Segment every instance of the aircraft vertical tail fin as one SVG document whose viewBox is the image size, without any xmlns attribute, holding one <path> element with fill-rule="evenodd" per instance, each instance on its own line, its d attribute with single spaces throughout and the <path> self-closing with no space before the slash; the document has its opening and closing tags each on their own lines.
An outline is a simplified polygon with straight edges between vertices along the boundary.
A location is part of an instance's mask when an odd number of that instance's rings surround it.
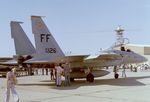
<svg viewBox="0 0 150 102">
<path fill-rule="evenodd" d="M 20 23 L 24 23 L 22 22 L 12 21 L 10 22 L 11 32 L 11 36 L 14 40 L 14 43 L 17 56 L 18 55 L 30 55 L 36 52 L 34 47 L 31 42 L 28 38 L 26 34 L 22 28 L 20 24 Z"/>
<path fill-rule="evenodd" d="M 51 58 L 62 57 L 64 56 L 64 53 L 63 52 L 56 41 L 53 36 L 50 32 L 46 25 L 42 19 L 41 16 L 31 16 L 32 26 L 32 31 L 33 33 L 35 38 L 35 42 L 36 48 L 37 53 L 48 54 Z"/>
</svg>

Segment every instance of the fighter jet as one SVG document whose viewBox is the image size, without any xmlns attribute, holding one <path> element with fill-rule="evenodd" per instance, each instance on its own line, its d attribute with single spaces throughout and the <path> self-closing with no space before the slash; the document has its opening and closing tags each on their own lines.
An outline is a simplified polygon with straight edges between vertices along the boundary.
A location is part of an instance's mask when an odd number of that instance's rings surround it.
<svg viewBox="0 0 150 102">
<path fill-rule="evenodd" d="M 39 55 L 43 54 L 42 55 L 42 56 L 35 57 L 29 60 L 25 61 L 25 63 L 66 63 L 64 62 L 70 63 L 70 67 L 73 68 L 83 69 L 86 65 L 86 68 L 101 68 L 109 66 L 115 66 L 123 64 L 134 63 L 139 63 L 147 61 L 148 60 L 144 57 L 132 51 L 119 50 L 111 49 L 104 51 L 100 54 L 96 56 L 84 55 L 71 55 L 65 56 L 65 55 L 51 33 L 42 19 L 42 17 L 40 16 L 31 16 L 32 25 L 32 29 L 35 39 L 36 50 Z"/>
<path fill-rule="evenodd" d="M 95 77 L 102 76 L 108 74 L 108 72 L 104 70 L 96 70 L 93 68 L 97 68 L 101 69 L 104 67 L 122 65 L 120 64 L 135 63 L 140 63 L 148 60 L 144 57 L 131 51 L 127 51 L 115 50 L 114 49 L 108 50 L 100 54 L 95 56 L 87 55 L 70 55 L 66 56 L 63 52 L 51 33 L 42 19 L 42 17 L 40 16 L 31 16 L 32 26 L 32 31 L 34 35 L 35 39 L 36 50 L 31 43 L 23 30 L 20 25 L 20 22 L 11 22 L 11 30 L 12 38 L 14 38 L 15 47 L 16 51 L 16 54 L 21 55 L 30 55 L 31 57 L 32 58 L 25 61 L 23 61 L 23 63 L 32 64 L 41 64 L 60 63 L 69 63 L 73 71 L 71 72 L 77 72 L 76 74 L 72 74 L 72 78 L 80 78 L 87 77 L 87 73 L 84 73 L 84 69 L 85 70 L 88 68 L 90 68 L 92 72 L 92 73 Z M 20 48 L 20 46 L 23 46 L 23 48 Z M 7 65 L 9 63 L 8 61 Z"/>
</svg>

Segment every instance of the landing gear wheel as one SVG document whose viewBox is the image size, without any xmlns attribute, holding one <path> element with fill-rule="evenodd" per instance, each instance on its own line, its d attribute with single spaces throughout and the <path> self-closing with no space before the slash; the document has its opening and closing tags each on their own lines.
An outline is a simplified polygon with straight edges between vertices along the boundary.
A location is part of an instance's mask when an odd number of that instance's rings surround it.
<svg viewBox="0 0 150 102">
<path fill-rule="evenodd" d="M 70 78 L 70 81 L 73 82 L 74 82 L 74 78 Z"/>
<path fill-rule="evenodd" d="M 90 82 L 94 82 L 94 77 L 92 73 L 89 73 L 86 78 L 87 81 Z"/>
<path fill-rule="evenodd" d="M 114 75 L 115 79 L 118 79 L 119 75 L 120 74 L 116 74 Z"/>
</svg>

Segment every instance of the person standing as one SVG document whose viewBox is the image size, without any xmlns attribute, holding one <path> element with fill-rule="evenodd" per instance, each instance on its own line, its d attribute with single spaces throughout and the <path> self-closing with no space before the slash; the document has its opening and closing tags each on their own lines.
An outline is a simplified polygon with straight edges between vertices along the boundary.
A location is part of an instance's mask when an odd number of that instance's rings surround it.
<svg viewBox="0 0 150 102">
<path fill-rule="evenodd" d="M 122 71 L 122 77 L 125 77 L 126 79 L 126 65 L 124 64 L 122 68 L 123 68 Z"/>
<path fill-rule="evenodd" d="M 52 67 L 50 73 L 51 76 L 51 80 L 54 80 L 54 69 Z"/>
<path fill-rule="evenodd" d="M 71 70 L 68 63 L 66 63 L 64 67 L 64 71 L 65 79 L 65 86 L 70 86 L 70 74 Z"/>
<path fill-rule="evenodd" d="M 12 94 L 15 102 L 19 102 L 19 97 L 16 91 L 15 86 L 15 85 L 17 81 L 15 74 L 15 69 L 11 69 L 13 70 L 9 69 L 9 71 L 8 71 L 6 76 L 7 80 L 6 86 L 7 85 L 6 89 L 6 93 L 5 96 L 6 94 L 5 98 L 5 102 L 9 102 L 10 94 L 10 90 Z"/>
<path fill-rule="evenodd" d="M 59 88 L 61 85 L 61 75 L 63 71 L 62 66 L 61 68 L 61 64 L 58 64 L 60 65 L 55 67 L 56 71 L 56 84 Z"/>
<path fill-rule="evenodd" d="M 50 65 L 50 72 L 51 80 L 55 80 L 55 64 L 53 63 L 51 64 Z"/>
</svg>

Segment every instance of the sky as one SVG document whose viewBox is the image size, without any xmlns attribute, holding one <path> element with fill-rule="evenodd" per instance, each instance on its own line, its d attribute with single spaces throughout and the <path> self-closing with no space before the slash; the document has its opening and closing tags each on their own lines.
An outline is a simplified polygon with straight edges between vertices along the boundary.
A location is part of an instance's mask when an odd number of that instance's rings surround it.
<svg viewBox="0 0 150 102">
<path fill-rule="evenodd" d="M 101 49 L 105 49 L 110 47 L 114 43 L 116 39 L 116 32 L 114 31 L 120 24 L 123 29 L 125 29 L 124 33 L 124 37 L 129 38 L 131 43 L 136 44 L 143 44 L 150 45 L 150 0 L 0 0 L 0 13 L 1 11 L 0 20 L 0 36 L 1 34 L 0 41 L 0 57 L 11 57 L 16 54 L 13 40 L 11 37 L 10 25 L 10 21 L 20 21 L 25 22 L 21 25 L 29 38 L 34 45 L 34 38 L 32 33 L 30 16 L 33 15 L 41 16 L 45 16 L 43 19 L 46 24 L 58 43 L 62 49 L 66 54 L 70 52 L 74 54 L 97 54 Z"/>
</svg>

